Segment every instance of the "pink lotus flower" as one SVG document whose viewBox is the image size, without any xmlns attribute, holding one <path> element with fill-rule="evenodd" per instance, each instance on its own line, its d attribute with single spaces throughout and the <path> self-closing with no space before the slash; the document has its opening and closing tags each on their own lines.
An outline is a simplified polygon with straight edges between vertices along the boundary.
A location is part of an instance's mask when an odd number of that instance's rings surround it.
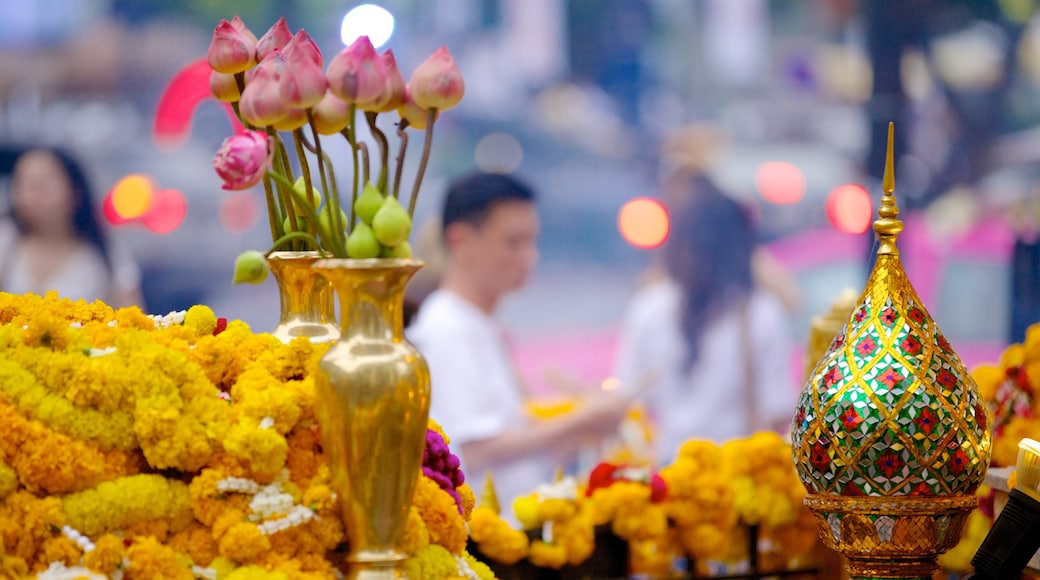
<svg viewBox="0 0 1040 580">
<path fill-rule="evenodd" d="M 254 126 L 266 126 L 273 125 L 287 115 L 290 107 L 281 96 L 280 79 L 285 69 L 285 63 L 280 51 L 274 50 L 260 63 L 247 81 L 246 87 L 243 92 L 240 100 L 239 111 L 243 119 Z"/>
<path fill-rule="evenodd" d="M 231 22 L 232 26 L 247 38 L 251 40 L 254 45 L 257 43 L 257 38 L 253 32 L 247 27 L 242 19 L 237 15 L 233 17 Z"/>
<path fill-rule="evenodd" d="M 226 138 L 213 160 L 214 169 L 224 183 L 222 187 L 226 190 L 241 190 L 254 186 L 262 179 L 272 160 L 274 149 L 267 135 L 261 131 L 247 130 L 245 132 Z"/>
<path fill-rule="evenodd" d="M 276 49 L 281 50 L 292 40 L 293 36 L 286 23 L 286 19 L 282 17 L 260 38 L 256 45 L 256 61 L 260 62 L 272 51 Z"/>
<path fill-rule="evenodd" d="M 410 126 L 416 129 L 422 130 L 427 128 L 427 124 L 429 111 L 416 104 L 412 97 L 410 85 L 406 85 L 405 98 L 405 103 L 398 108 L 398 114 L 402 119 L 407 121 Z M 439 111 L 436 112 L 435 119 L 439 116 Z"/>
<path fill-rule="evenodd" d="M 383 62 L 386 78 L 383 92 L 378 99 L 376 103 L 366 110 L 378 112 L 387 112 L 395 110 L 405 104 L 405 83 L 392 51 L 388 49 L 380 57 Z"/>
<path fill-rule="evenodd" d="M 322 135 L 330 135 L 338 133 L 346 127 L 349 121 L 349 105 L 328 90 L 323 98 L 314 106 L 312 111 L 315 129 Z"/>
<path fill-rule="evenodd" d="M 279 81 L 280 96 L 290 107 L 306 109 L 311 107 L 318 103 L 326 93 L 328 83 L 320 65 L 315 62 L 308 48 L 298 47 L 294 49 L 295 45 L 291 43 L 284 54 L 285 60 L 285 67 Z"/>
<path fill-rule="evenodd" d="M 223 73 L 233 74 L 244 71 L 253 66 L 256 46 L 255 38 L 251 38 L 241 30 L 237 29 L 229 22 L 222 19 L 214 31 L 207 55 L 208 61 L 213 70 Z"/>
<path fill-rule="evenodd" d="M 370 104 L 382 94 L 385 84 L 385 73 L 382 61 L 367 36 L 362 36 L 336 55 L 330 63 L 327 73 L 329 87 L 335 95 L 348 103 L 353 103 L 361 107 Z"/>
<path fill-rule="evenodd" d="M 313 38 L 304 30 L 300 29 L 286 46 L 283 51 L 287 60 L 291 59 L 294 53 L 300 52 L 307 56 L 319 69 L 324 68 L 324 61 L 322 53 Z"/>
<path fill-rule="evenodd" d="M 445 47 L 441 46 L 431 55 L 413 72 L 409 84 L 414 101 L 419 106 L 428 109 L 446 110 L 458 104 L 462 99 L 464 92 L 464 82 L 461 74 L 449 52 Z"/>
<path fill-rule="evenodd" d="M 214 70 L 210 75 L 210 90 L 213 97 L 217 100 L 223 102 L 237 102 L 241 97 L 234 75 L 225 73 L 221 73 Z"/>
</svg>

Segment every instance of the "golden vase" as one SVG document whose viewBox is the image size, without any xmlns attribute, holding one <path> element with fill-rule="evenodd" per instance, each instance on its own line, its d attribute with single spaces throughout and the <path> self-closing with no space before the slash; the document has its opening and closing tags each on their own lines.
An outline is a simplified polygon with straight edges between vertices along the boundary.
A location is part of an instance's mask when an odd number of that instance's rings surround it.
<svg viewBox="0 0 1040 580">
<path fill-rule="evenodd" d="M 312 265 L 322 257 L 317 251 L 283 251 L 270 253 L 268 262 L 279 289 L 280 305 L 280 316 L 278 324 L 270 333 L 285 344 L 298 337 L 305 337 L 315 343 L 336 341 L 339 337 L 339 329 L 335 322 L 334 293 L 331 284 L 313 269 Z"/>
<path fill-rule="evenodd" d="M 405 286 L 414 273 L 422 267 L 422 262 L 409 259 L 330 259 L 317 261 L 313 268 L 332 284 L 339 298 L 341 313 L 341 336 L 321 360 L 316 378 L 317 414 L 321 428 L 324 451 L 331 473 L 333 487 L 338 496 L 349 545 L 347 578 L 358 580 L 377 580 L 407 577 L 400 568 L 406 556 L 400 545 L 422 461 L 430 402 L 430 375 L 426 362 L 417 349 L 404 339 L 402 312 Z"/>
</svg>

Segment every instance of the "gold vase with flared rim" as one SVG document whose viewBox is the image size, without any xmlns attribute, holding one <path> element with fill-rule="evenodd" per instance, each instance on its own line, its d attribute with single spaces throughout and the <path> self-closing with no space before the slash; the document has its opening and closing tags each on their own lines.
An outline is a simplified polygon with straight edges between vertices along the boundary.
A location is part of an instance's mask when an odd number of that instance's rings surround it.
<svg viewBox="0 0 1040 580">
<path fill-rule="evenodd" d="M 339 329 L 335 321 L 335 306 L 333 289 L 330 283 L 313 269 L 312 265 L 323 257 L 316 251 L 284 251 L 271 253 L 268 257 L 268 262 L 279 289 L 280 305 L 280 315 L 278 324 L 270 333 L 285 344 L 299 337 L 305 337 L 316 343 L 331 342 L 339 339 Z"/>
<path fill-rule="evenodd" d="M 403 300 L 406 283 L 424 264 L 412 259 L 330 259 L 317 261 L 313 268 L 332 284 L 340 301 L 341 336 L 321 359 L 316 379 L 317 414 L 322 434 L 323 447 L 339 502 L 350 549 L 347 559 L 350 580 L 380 580 L 407 577 L 401 568 L 406 555 L 400 546 L 420 469 L 426 434 L 430 400 L 430 374 L 424 358 L 403 336 Z"/>
</svg>

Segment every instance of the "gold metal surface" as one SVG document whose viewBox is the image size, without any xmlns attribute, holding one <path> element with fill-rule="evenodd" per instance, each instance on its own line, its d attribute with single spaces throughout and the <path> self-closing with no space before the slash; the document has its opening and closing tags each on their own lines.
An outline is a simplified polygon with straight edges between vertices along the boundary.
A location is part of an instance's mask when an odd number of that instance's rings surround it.
<svg viewBox="0 0 1040 580">
<path fill-rule="evenodd" d="M 271 334 L 286 344 L 298 337 L 305 337 L 314 342 L 330 342 L 339 339 L 339 329 L 335 321 L 334 293 L 331 284 L 311 267 L 322 256 L 318 252 L 308 251 L 290 252 L 272 252 L 267 258 L 271 271 L 278 284 L 281 308 L 279 322 Z"/>
<path fill-rule="evenodd" d="M 424 264 L 416 260 L 364 260 L 334 259 L 315 262 L 314 268 L 330 281 L 339 297 L 341 313 L 341 336 L 322 359 L 315 380 L 324 449 L 340 504 L 349 544 L 349 580 L 386 580 L 406 577 L 399 567 L 406 556 L 399 546 L 420 470 L 430 403 L 430 373 L 420 353 L 404 338 L 402 320 L 403 293 L 408 280 Z"/>
<path fill-rule="evenodd" d="M 811 376 L 812 371 L 825 354 L 839 331 L 843 328 L 850 317 L 856 305 L 857 293 L 851 289 L 844 289 L 832 304 L 829 311 L 822 315 L 814 316 L 810 325 L 808 345 L 806 353 L 806 377 Z"/>
<path fill-rule="evenodd" d="M 898 256 L 899 252 L 896 241 L 904 226 L 898 218 L 899 212 L 894 195 L 895 184 L 894 175 L 894 123 L 890 122 L 889 127 L 886 160 L 883 179 L 883 195 L 878 211 L 879 219 L 874 222 L 873 228 L 878 236 L 880 244 L 877 254 Z"/>
</svg>

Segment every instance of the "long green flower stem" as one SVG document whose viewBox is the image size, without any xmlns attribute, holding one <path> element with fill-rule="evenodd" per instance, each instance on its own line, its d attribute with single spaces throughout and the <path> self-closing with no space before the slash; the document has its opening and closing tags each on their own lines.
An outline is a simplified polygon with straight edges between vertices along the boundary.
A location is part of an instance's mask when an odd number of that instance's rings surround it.
<svg viewBox="0 0 1040 580">
<path fill-rule="evenodd" d="M 409 125 L 407 119 L 402 119 L 398 125 L 397 133 L 400 143 L 399 151 L 396 159 L 396 163 L 392 194 L 395 199 L 399 199 L 399 192 L 403 169 L 405 156 L 408 144 L 408 136 L 405 130 Z"/>
<path fill-rule="evenodd" d="M 370 183 L 370 164 L 367 144 L 364 142 L 358 142 L 358 150 L 361 156 L 362 168 L 362 183 Z"/>
<path fill-rule="evenodd" d="M 297 156 L 301 167 L 301 172 L 304 180 L 306 195 L 306 202 L 310 204 L 312 195 L 314 190 L 309 165 L 302 141 L 303 137 L 303 132 L 301 128 L 298 128 L 293 131 L 293 138 Z M 308 229 L 312 235 L 316 234 L 316 225 L 308 220 Z M 294 221 L 291 228 L 295 231 L 297 225 Z"/>
<path fill-rule="evenodd" d="M 427 167 L 430 151 L 432 146 L 433 128 L 436 120 L 437 110 L 431 107 L 428 112 L 426 131 L 423 149 L 419 167 L 416 176 L 408 208 L 409 217 L 414 217 L 414 212 L 420 187 Z"/>
<path fill-rule="evenodd" d="M 282 246 L 288 243 L 291 243 L 296 240 L 301 240 L 309 243 L 315 248 L 319 248 L 317 240 L 311 233 L 297 231 L 288 233 L 276 240 L 274 242 L 269 250 L 263 254 L 265 258 L 266 258 L 276 251 Z"/>
<path fill-rule="evenodd" d="M 288 180 L 288 186 L 280 182 L 281 186 L 278 189 L 281 199 L 280 205 L 282 210 L 283 215 L 287 215 L 289 219 L 290 227 L 295 228 L 297 224 L 297 218 L 295 210 L 295 204 L 292 199 L 294 186 L 293 184 L 294 178 L 291 165 L 285 145 L 278 133 L 272 126 L 268 126 L 267 129 L 268 134 L 274 141 L 277 147 L 277 153 L 275 161 L 282 176 Z"/>
<path fill-rule="evenodd" d="M 271 179 L 265 175 L 263 179 L 263 184 L 265 195 L 265 200 L 268 210 L 269 225 L 271 230 L 272 240 L 279 239 L 284 233 L 282 226 L 282 221 L 277 214 L 277 207 L 273 191 L 273 185 Z"/>
<path fill-rule="evenodd" d="M 350 104 L 348 116 L 349 122 L 346 129 L 341 132 L 347 140 L 350 145 L 352 152 L 353 173 L 352 177 L 353 183 L 351 200 L 349 208 L 349 222 L 351 230 L 356 222 L 356 215 L 354 209 L 359 189 L 358 150 L 355 130 L 356 108 L 356 104 Z"/>
<path fill-rule="evenodd" d="M 327 241 L 325 248 L 323 248 L 315 239 L 314 243 L 316 249 L 325 249 L 330 251 L 334 257 L 341 258 L 346 258 L 345 244 L 342 235 L 331 236 L 331 232 L 327 231 L 320 222 L 314 209 L 308 204 L 301 204 L 300 208 L 303 212 L 305 218 L 316 224 L 318 234 L 322 239 Z M 287 180 L 284 176 L 276 172 L 268 171 L 267 175 L 271 176 L 277 182 L 284 186 L 292 187 L 292 183 Z M 282 237 L 289 236 L 295 234 L 301 234 L 309 236 L 306 232 L 291 232 Z M 294 236 L 295 239 L 300 236 Z"/>
<path fill-rule="evenodd" d="M 322 189 L 323 200 L 330 212 L 330 223 L 336 231 L 344 231 L 346 225 L 342 223 L 337 190 L 333 196 L 329 186 L 331 180 L 334 186 L 334 180 L 331 176 L 332 168 L 331 163 L 326 164 L 327 160 L 321 148 L 321 140 L 314 121 L 313 109 L 307 109 L 307 117 L 314 140 L 313 149 L 307 142 L 305 136 L 300 135 L 306 146 L 314 152 L 317 160 Z M 331 177 L 326 178 L 326 167 Z"/>
<path fill-rule="evenodd" d="M 389 150 L 389 145 L 388 140 L 384 132 L 377 127 L 376 120 L 379 113 L 373 112 L 365 112 L 365 116 L 372 134 L 379 146 L 380 154 L 380 174 L 376 185 L 380 192 L 385 194 L 388 180 Z"/>
</svg>

